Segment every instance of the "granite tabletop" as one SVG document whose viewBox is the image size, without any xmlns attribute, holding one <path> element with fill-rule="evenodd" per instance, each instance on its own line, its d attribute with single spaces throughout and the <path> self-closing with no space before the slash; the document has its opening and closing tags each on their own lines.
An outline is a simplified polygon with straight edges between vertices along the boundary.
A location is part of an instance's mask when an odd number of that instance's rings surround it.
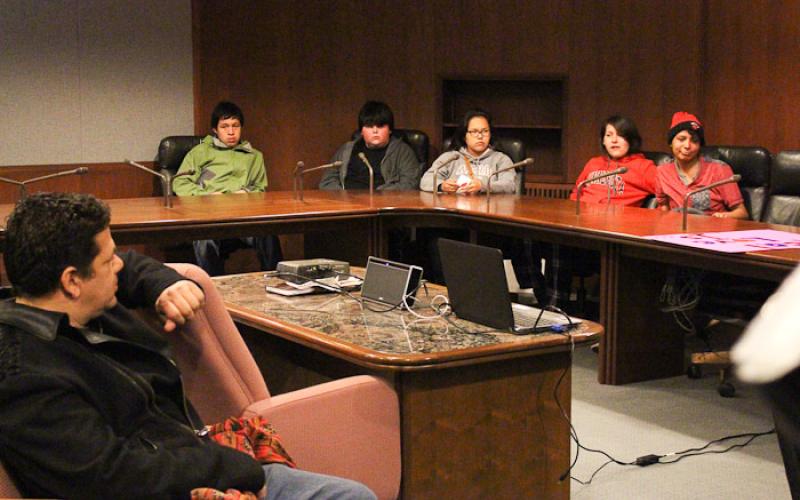
<svg viewBox="0 0 800 500">
<path fill-rule="evenodd" d="M 283 281 L 260 272 L 217 277 L 213 278 L 234 318 L 239 320 L 239 313 L 243 311 L 287 327 L 316 332 L 336 341 L 378 353 L 403 356 L 473 350 L 518 350 L 550 347 L 590 341 L 598 337 L 602 330 L 601 325 L 586 321 L 571 330 L 568 335 L 549 332 L 526 335 L 516 335 L 460 319 L 452 315 L 445 318 L 439 317 L 430 305 L 433 298 L 438 295 L 447 296 L 444 287 L 429 284 L 417 293 L 418 305 L 411 312 L 376 303 L 362 302 L 358 293 L 346 294 L 328 293 L 288 297 L 266 292 L 265 287 Z"/>
</svg>

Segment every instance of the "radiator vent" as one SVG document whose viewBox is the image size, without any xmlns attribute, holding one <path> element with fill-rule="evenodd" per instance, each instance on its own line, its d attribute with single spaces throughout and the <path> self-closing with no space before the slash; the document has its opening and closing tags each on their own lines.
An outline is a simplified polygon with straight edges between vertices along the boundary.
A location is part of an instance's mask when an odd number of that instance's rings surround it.
<svg viewBox="0 0 800 500">
<path fill-rule="evenodd" d="M 565 199 L 568 199 L 571 192 L 575 184 L 536 183 L 525 183 L 525 195 L 538 198 Z"/>
</svg>

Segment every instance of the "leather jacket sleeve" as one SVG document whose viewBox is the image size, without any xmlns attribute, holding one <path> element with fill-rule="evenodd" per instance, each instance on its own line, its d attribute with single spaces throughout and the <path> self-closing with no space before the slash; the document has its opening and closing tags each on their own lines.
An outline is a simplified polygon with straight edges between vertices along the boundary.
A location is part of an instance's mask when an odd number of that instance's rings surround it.
<svg viewBox="0 0 800 500">
<path fill-rule="evenodd" d="M 66 379 L 39 373 L 24 372 L 16 374 L 0 386 L 0 447 L 4 449 L 4 464 L 18 481 L 25 496 L 93 499 L 124 498 L 188 498 L 191 489 L 207 486 L 223 491 L 230 488 L 257 492 L 263 486 L 264 476 L 260 464 L 247 455 L 193 435 L 192 430 L 168 419 L 130 421 L 127 436 L 115 431 L 98 409 Z"/>
</svg>

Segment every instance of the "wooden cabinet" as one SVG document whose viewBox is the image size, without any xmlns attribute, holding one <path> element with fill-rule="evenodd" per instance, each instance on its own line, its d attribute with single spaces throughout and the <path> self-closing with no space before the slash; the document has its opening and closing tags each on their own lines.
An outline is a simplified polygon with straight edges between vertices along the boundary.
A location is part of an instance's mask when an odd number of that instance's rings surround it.
<svg viewBox="0 0 800 500">
<path fill-rule="evenodd" d="M 481 108 L 489 111 L 493 119 L 493 131 L 495 135 L 510 136 L 518 138 L 526 144 L 527 156 L 535 158 L 534 168 L 526 171 L 526 182 L 561 182 L 566 178 L 564 164 L 563 145 L 566 97 L 566 83 L 563 77 L 549 77 L 532 79 L 471 79 L 461 78 L 443 79 L 442 86 L 443 121 L 442 138 L 452 137 L 466 111 L 475 108 Z"/>
</svg>

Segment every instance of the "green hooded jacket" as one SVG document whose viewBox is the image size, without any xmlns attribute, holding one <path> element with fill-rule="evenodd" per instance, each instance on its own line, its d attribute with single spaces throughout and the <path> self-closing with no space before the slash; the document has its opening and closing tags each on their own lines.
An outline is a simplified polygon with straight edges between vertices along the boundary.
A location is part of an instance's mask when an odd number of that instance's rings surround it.
<svg viewBox="0 0 800 500">
<path fill-rule="evenodd" d="M 178 196 L 189 196 L 216 193 L 228 193 L 240 191 L 263 192 L 267 185 L 267 177 L 262 153 L 251 146 L 249 142 L 243 141 L 231 149 L 215 137 L 208 135 L 185 156 L 173 183 L 173 189 Z"/>
</svg>

